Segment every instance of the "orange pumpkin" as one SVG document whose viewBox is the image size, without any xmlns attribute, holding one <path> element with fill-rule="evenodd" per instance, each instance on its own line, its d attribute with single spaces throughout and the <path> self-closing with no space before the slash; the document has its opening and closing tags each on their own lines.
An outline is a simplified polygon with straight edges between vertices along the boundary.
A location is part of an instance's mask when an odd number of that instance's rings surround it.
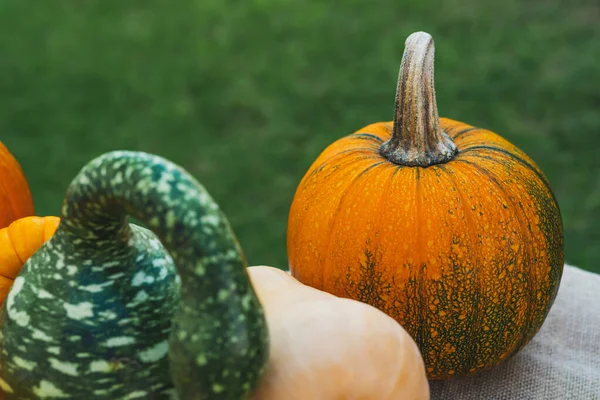
<svg viewBox="0 0 600 400">
<path fill-rule="evenodd" d="M 0 306 L 3 303 L 15 279 L 24 263 L 53 235 L 59 223 L 60 218 L 52 216 L 45 217 L 31 216 L 16 220 L 7 227 L 0 229 Z"/>
<path fill-rule="evenodd" d="M 300 282 L 335 295 L 360 300 L 376 307 L 393 317 L 412 335 L 422 352 L 430 379 L 442 379 L 471 374 L 493 367 L 517 352 L 531 340 L 541 326 L 556 296 L 563 269 L 563 228 L 559 208 L 544 174 L 524 152 L 495 133 L 460 122 L 438 117 L 433 80 L 434 45 L 429 34 L 418 32 L 408 37 L 400 70 L 394 120 L 370 125 L 331 144 L 310 167 L 297 189 L 289 214 L 287 243 L 290 272 Z"/>
<path fill-rule="evenodd" d="M 33 215 L 34 213 L 34 205 L 29 187 L 22 170 L 18 162 L 4 145 L 0 141 L 0 228 L 4 228 L 17 219 Z"/>
</svg>

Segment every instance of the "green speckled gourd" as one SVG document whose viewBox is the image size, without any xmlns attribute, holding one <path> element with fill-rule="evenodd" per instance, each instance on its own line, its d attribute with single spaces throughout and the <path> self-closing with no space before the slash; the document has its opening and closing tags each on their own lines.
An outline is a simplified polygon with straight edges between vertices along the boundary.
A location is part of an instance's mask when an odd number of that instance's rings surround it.
<svg viewBox="0 0 600 400">
<path fill-rule="evenodd" d="M 268 333 L 262 307 L 249 280 L 244 256 L 226 218 L 204 188 L 183 169 L 162 158 L 144 153 L 119 151 L 102 155 L 85 166 L 70 185 L 63 205 L 61 222 L 54 236 L 29 259 L 16 279 L 0 314 L 0 385 L 9 399 L 244 399 L 251 395 L 263 373 L 268 357 Z M 128 215 L 143 222 L 150 230 L 128 223 Z"/>
</svg>

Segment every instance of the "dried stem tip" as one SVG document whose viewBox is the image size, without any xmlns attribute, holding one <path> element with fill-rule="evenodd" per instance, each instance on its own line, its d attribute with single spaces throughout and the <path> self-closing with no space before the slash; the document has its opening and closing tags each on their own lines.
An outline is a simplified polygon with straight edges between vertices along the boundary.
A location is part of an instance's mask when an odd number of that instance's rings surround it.
<svg viewBox="0 0 600 400">
<path fill-rule="evenodd" d="M 407 39 L 399 73 L 396 97 L 393 130 L 391 139 L 382 145 L 380 151 L 382 155 L 392 162 L 400 165 L 425 167 L 450 161 L 458 151 L 457 147 L 450 137 L 441 130 L 437 108 L 434 84 L 434 44 L 431 36 L 424 32 L 417 32 L 410 35 Z"/>
</svg>

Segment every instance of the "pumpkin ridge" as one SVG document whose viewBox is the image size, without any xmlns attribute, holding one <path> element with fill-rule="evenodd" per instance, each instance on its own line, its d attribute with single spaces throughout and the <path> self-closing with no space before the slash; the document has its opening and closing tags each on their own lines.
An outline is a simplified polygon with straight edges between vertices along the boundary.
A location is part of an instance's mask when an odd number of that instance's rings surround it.
<svg viewBox="0 0 600 400">
<path fill-rule="evenodd" d="M 460 186 L 453 177 L 453 172 L 449 170 L 443 165 L 437 165 L 445 174 L 444 174 L 455 188 L 457 195 L 460 200 L 461 208 L 469 226 L 475 226 L 475 222 L 467 208 L 467 202 L 464 194 Z M 475 276 L 475 280 L 478 286 L 482 285 L 481 278 L 479 272 L 479 267 L 483 258 L 481 254 L 481 250 L 477 243 L 477 239 L 473 236 L 469 234 L 470 250 L 474 255 L 473 268 Z M 470 337 L 478 337 L 482 323 L 481 317 L 482 313 L 482 305 L 478 297 L 474 297 L 472 301 L 477 312 L 471 328 L 472 335 L 467 335 Z M 474 344 L 474 350 L 467 352 L 468 356 L 463 367 L 463 372 L 468 372 L 472 367 L 476 360 L 477 355 L 479 351 L 479 343 Z M 471 344 L 468 343 L 462 343 L 467 347 Z"/>
<path fill-rule="evenodd" d="M 333 163 L 336 158 L 343 159 L 348 155 L 354 152 L 355 147 L 351 149 L 338 152 L 332 153 L 319 164 L 317 165 L 312 165 L 308 168 L 310 172 L 305 175 L 301 180 L 300 185 L 303 185 L 308 179 L 321 172 L 324 167 L 328 164 Z M 363 148 L 358 148 L 359 151 L 363 152 L 361 157 L 356 157 L 351 160 L 351 164 L 352 163 L 360 161 L 367 159 L 382 159 L 378 154 L 373 155 L 373 149 Z"/>
<path fill-rule="evenodd" d="M 320 164 L 312 168 L 311 173 L 306 177 L 310 177 L 313 174 L 319 173 L 323 168 L 326 164 L 333 163 L 334 158 L 344 158 L 348 155 L 352 153 L 354 149 L 350 150 L 347 150 L 340 152 L 335 153 L 331 155 Z M 351 160 L 352 163 L 368 159 L 381 159 L 380 155 L 371 155 L 373 149 L 360 148 L 359 150 L 364 152 L 361 157 L 357 157 Z"/>
<path fill-rule="evenodd" d="M 553 205 L 557 210 L 560 215 L 560 207 L 547 179 L 538 169 L 526 160 L 523 159 L 517 155 L 505 150 L 490 146 L 480 146 L 483 148 L 490 151 L 496 151 L 518 162 L 523 167 L 533 172 L 540 180 L 543 184 L 547 194 L 549 194 L 553 201 Z M 505 165 L 498 160 L 494 158 L 475 153 L 468 155 L 471 157 L 488 160 L 500 165 Z M 537 194 L 536 198 L 547 203 L 548 202 Z M 563 261 L 560 261 L 559 263 L 562 268 Z M 468 161 L 463 158 L 459 161 Z M 562 225 L 562 220 L 558 222 Z M 470 148 L 476 148 L 476 146 Z"/>
<path fill-rule="evenodd" d="M 562 251 L 556 253 L 556 248 L 562 248 L 563 244 L 562 233 L 562 221 L 560 218 L 560 210 L 551 189 L 547 186 L 545 181 L 541 180 L 542 185 L 538 185 L 533 182 L 529 182 L 530 188 L 525 191 L 530 198 L 535 199 L 536 208 L 534 213 L 540 217 L 545 216 L 559 218 L 554 222 L 560 225 L 559 230 L 560 234 L 555 233 L 554 226 L 547 225 L 543 221 L 539 221 L 538 227 L 540 234 L 544 235 L 547 262 L 550 264 L 550 272 L 548 279 L 547 298 L 552 300 L 547 304 L 544 312 L 541 316 L 533 312 L 531 319 L 536 323 L 535 319 L 544 320 L 548 313 L 558 290 L 562 273 L 564 262 L 562 255 Z M 533 231 L 529 222 L 526 230 L 531 234 L 527 237 L 527 241 L 531 246 L 531 263 L 535 257 L 533 250 L 533 243 L 531 239 L 533 236 Z M 497 159 L 478 156 L 481 158 L 506 168 L 513 164 L 507 164 Z M 530 168 L 528 164 L 524 161 L 525 164 L 515 163 L 526 171 L 531 171 L 539 178 L 536 168 Z M 541 325 L 534 331 L 529 331 L 529 341 L 541 327 Z M 545 212 L 539 212 L 550 208 L 556 208 L 557 213 Z M 511 160 L 520 160 L 519 156 L 508 157 Z M 528 342 L 527 338 L 523 338 L 522 348 Z M 519 202 L 519 206 L 526 216 L 527 213 Z M 553 201 L 549 201 L 548 194 L 550 194 Z"/>
<path fill-rule="evenodd" d="M 19 260 L 22 266 L 24 263 L 18 251 L 17 250 L 15 243 L 14 243 L 12 235 L 10 234 L 10 230 L 8 230 L 7 233 L 8 242 L 10 245 L 14 253 Z"/>
<path fill-rule="evenodd" d="M 9 243 L 11 247 L 12 252 L 16 255 L 17 258 L 20 262 L 20 259 L 16 253 L 14 246 L 11 241 L 10 236 L 8 233 L 9 232 L 6 232 L 6 236 Z M 3 270 L 0 270 L 0 277 L 5 278 L 10 280 L 14 280 L 14 279 L 7 276 Z M 3 228 L 1 229 L 6 229 L 7 227 Z M 1 303 L 0 305 L 1 307 Z"/>
<path fill-rule="evenodd" d="M 502 187 L 491 169 L 487 169 L 477 165 L 472 165 L 468 161 L 460 160 L 472 167 L 488 180 L 492 181 L 502 199 L 512 204 L 514 208 L 507 207 L 508 212 L 510 212 L 518 227 L 519 240 L 523 243 L 524 249 L 522 252 L 523 258 L 520 265 L 526 265 L 530 262 L 532 249 L 526 245 L 531 243 L 528 235 L 524 234 L 525 230 L 522 219 L 516 212 L 517 206 L 514 202 Z M 513 334 L 512 337 L 505 338 L 504 341 L 497 342 L 498 338 L 495 338 L 495 345 L 505 348 L 507 344 L 510 345 L 509 349 L 501 353 L 495 352 L 488 356 L 490 359 L 482 369 L 487 369 L 491 366 L 505 360 L 507 355 L 514 354 L 515 349 L 519 348 L 519 343 L 511 338 L 517 337 L 524 337 L 522 336 L 517 336 Z M 533 310 L 532 305 L 535 303 L 531 300 L 534 299 L 533 284 L 531 279 L 526 279 L 526 285 L 528 290 L 529 296 L 527 296 L 526 311 L 524 314 L 520 331 L 522 333 L 527 332 Z M 509 297 L 512 299 L 512 295 Z"/>
<path fill-rule="evenodd" d="M 452 135 L 451 134 L 451 138 L 455 140 L 455 139 L 459 138 L 465 134 L 474 131 L 481 130 L 481 128 L 480 128 L 472 126 L 471 127 L 461 130 Z M 460 153 L 460 149 L 459 147 L 459 151 Z"/>
<path fill-rule="evenodd" d="M 297 193 L 294 195 L 295 197 L 305 193 L 307 188 L 306 184 L 310 178 L 318 179 L 314 176 L 319 174 L 328 163 L 329 165 L 329 161 L 325 161 L 318 166 L 311 167 L 308 173 L 303 178 L 297 189 Z M 309 211 L 309 206 L 302 210 L 297 213 L 297 225 L 295 231 L 297 232 L 301 232 L 304 226 L 306 219 L 306 215 Z M 380 155 L 372 156 L 366 156 L 353 158 L 345 167 L 349 167 L 355 163 L 369 159 L 381 159 Z M 343 170 L 342 168 L 338 168 L 326 178 L 331 180 L 331 176 Z M 340 153 L 334 153 L 327 159 L 330 160 L 337 156 Z M 316 185 L 313 189 L 313 193 L 317 189 Z M 293 210 L 290 208 L 290 215 Z M 324 285 L 322 281 L 320 285 Z"/>
<path fill-rule="evenodd" d="M 394 180 L 396 175 L 402 168 L 394 168 L 393 172 L 390 175 L 387 180 L 387 184 L 385 186 L 378 203 L 378 210 L 382 210 L 385 204 L 388 199 L 388 196 L 391 189 L 391 184 Z M 377 265 L 377 256 L 379 248 L 381 241 L 381 237 L 379 237 L 377 243 L 371 247 L 374 249 L 372 250 L 374 261 L 373 261 L 375 269 Z M 380 213 L 377 219 L 377 223 L 373 227 L 378 227 L 382 226 L 383 216 L 384 218 L 384 213 Z M 386 306 L 385 301 L 380 308 L 382 311 L 386 312 Z M 379 274 L 383 276 L 386 271 L 379 271 Z M 368 279 L 367 275 L 363 275 L 363 280 Z M 366 301 L 367 304 L 373 304 L 372 302 Z M 374 232 L 376 235 L 377 231 Z M 359 283 L 357 281 L 357 286 Z"/>
<path fill-rule="evenodd" d="M 376 141 L 380 144 L 381 143 L 383 143 L 383 141 L 379 136 L 369 133 L 355 133 L 348 136 L 353 137 L 357 137 L 370 138 Z"/>
<path fill-rule="evenodd" d="M 425 336 L 424 332 L 427 325 L 426 320 L 427 294 L 425 290 L 425 275 L 424 270 L 426 266 L 423 260 L 415 259 L 416 275 L 416 280 L 417 286 L 415 291 L 418 295 L 417 298 L 419 303 L 418 311 L 416 312 L 418 320 L 422 323 L 417 323 L 417 330 L 414 339 L 418 343 L 420 348 L 425 344 L 424 338 Z M 415 181 L 415 203 L 416 213 L 418 217 L 416 227 L 416 243 L 419 248 L 424 248 L 425 239 L 423 236 L 423 231 L 421 226 L 422 222 L 422 203 L 423 201 L 420 183 L 421 167 L 414 167 Z M 428 355 L 423 356 L 428 357 Z"/>
<path fill-rule="evenodd" d="M 526 160 L 511 152 L 492 146 L 488 146 L 479 145 L 466 148 L 461 152 L 469 152 L 472 150 L 482 150 L 495 151 L 504 154 L 518 162 L 528 169 L 534 172 L 537 176 L 544 184 L 546 188 L 551 195 L 555 203 L 558 205 L 558 203 L 550 186 L 549 182 L 544 174 L 540 172 L 538 168 L 533 165 Z M 481 158 L 487 158 L 475 153 L 470 156 Z M 493 158 L 489 158 L 490 160 L 494 160 Z"/>
<path fill-rule="evenodd" d="M 346 156 L 340 157 L 340 160 L 334 160 L 339 164 L 333 166 L 332 171 L 327 171 L 328 175 L 324 176 L 321 174 L 324 168 L 334 162 L 326 161 L 318 165 L 311 166 L 306 174 L 302 179 L 293 197 L 299 197 L 311 199 L 310 203 L 306 203 L 306 206 L 296 211 L 291 206 L 288 217 L 295 214 L 295 222 L 294 229 L 288 228 L 288 235 L 285 246 L 290 247 L 290 239 L 301 234 L 305 226 L 307 220 L 306 216 L 311 213 L 311 207 L 314 202 L 314 193 L 318 188 L 313 181 L 327 181 L 332 179 L 340 174 L 348 178 L 351 176 L 349 168 L 355 164 L 369 160 L 379 160 L 383 161 L 379 155 L 370 156 L 366 155 L 361 155 L 361 157 L 356 157 L 350 158 Z M 294 265 L 288 260 L 288 266 L 290 270 L 294 270 Z M 331 161 L 338 153 L 334 153 L 329 158 Z"/>
<path fill-rule="evenodd" d="M 326 246 L 324 247 L 325 251 L 324 254 L 329 254 L 332 245 L 333 239 L 331 234 L 335 227 L 338 220 L 339 214 L 341 207 L 349 192 L 351 187 L 362 177 L 367 173 L 377 167 L 381 165 L 387 164 L 387 161 L 381 161 L 370 165 L 362 171 L 355 176 L 345 188 L 344 192 L 340 198 L 338 204 L 335 208 L 336 212 L 334 217 L 331 221 L 330 226 L 328 229 L 327 242 Z M 332 263 L 328 256 L 324 265 L 320 278 L 321 278 L 321 288 L 324 288 L 325 281 L 324 283 L 325 278 L 328 274 L 328 268 Z"/>
<path fill-rule="evenodd" d="M 525 227 L 522 216 L 517 215 L 515 210 L 519 209 L 524 213 L 522 206 L 516 203 L 511 196 L 507 194 L 495 175 L 488 170 L 474 163 L 467 160 L 455 160 L 469 165 L 487 176 L 494 185 L 498 188 L 501 193 L 505 194 L 507 200 L 513 206 L 509 208 L 515 217 L 521 229 L 520 235 L 523 241 L 524 251 L 523 265 L 530 265 L 533 251 L 530 238 L 533 234 L 530 226 Z M 535 310 L 533 309 L 535 292 L 533 289 L 534 285 L 533 278 L 529 278 L 527 282 L 529 293 L 526 310 L 521 330 L 520 340 L 516 342 L 510 353 L 513 353 L 524 346 L 530 340 L 533 335 L 531 335 L 529 323 L 532 319 L 533 314 Z M 494 163 L 499 161 L 491 159 Z M 524 234 L 526 231 L 529 235 Z M 535 274 L 529 275 L 534 276 Z"/>
<path fill-rule="evenodd" d="M 368 154 L 373 152 L 374 148 L 366 147 L 351 147 L 353 148 L 337 152 L 331 156 L 333 157 L 343 155 L 350 153 L 359 152 L 363 152 L 363 151 Z M 345 137 L 345 139 L 352 139 L 352 135 L 350 135 Z M 330 161 L 330 158 L 328 158 L 323 161 Z M 380 158 L 382 157 L 377 157 Z"/>
</svg>

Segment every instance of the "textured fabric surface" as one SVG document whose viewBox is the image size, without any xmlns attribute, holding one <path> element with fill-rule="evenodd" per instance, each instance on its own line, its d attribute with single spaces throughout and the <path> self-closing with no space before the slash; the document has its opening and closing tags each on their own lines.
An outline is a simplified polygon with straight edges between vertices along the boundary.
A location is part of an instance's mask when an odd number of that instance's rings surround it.
<svg viewBox="0 0 600 400">
<path fill-rule="evenodd" d="M 571 266 L 566 265 L 556 299 L 540 331 L 522 351 L 494 369 L 475 376 L 443 382 L 431 382 L 431 400 L 437 400 L 501 400 L 521 399 L 526 400 L 569 400 L 573 399 L 600 400 L 600 276 Z"/>
</svg>

